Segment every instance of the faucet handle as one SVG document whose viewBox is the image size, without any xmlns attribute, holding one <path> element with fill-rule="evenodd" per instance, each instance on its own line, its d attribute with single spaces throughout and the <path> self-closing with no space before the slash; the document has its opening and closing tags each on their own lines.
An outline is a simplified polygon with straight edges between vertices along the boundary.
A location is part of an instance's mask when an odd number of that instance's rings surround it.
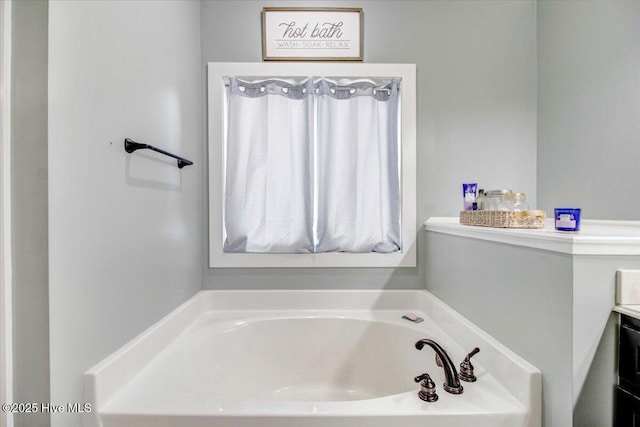
<svg viewBox="0 0 640 427">
<path fill-rule="evenodd" d="M 420 382 L 421 389 L 418 393 L 419 398 L 424 401 L 429 402 L 434 402 L 438 400 L 438 396 L 435 390 L 436 385 L 435 384 L 428 373 L 424 373 L 414 378 L 414 382 Z"/>
<path fill-rule="evenodd" d="M 459 376 L 461 380 L 468 382 L 474 382 L 478 379 L 474 374 L 474 368 L 470 361 L 471 357 L 472 357 L 481 351 L 477 346 L 468 354 L 460 365 L 460 371 Z"/>
</svg>

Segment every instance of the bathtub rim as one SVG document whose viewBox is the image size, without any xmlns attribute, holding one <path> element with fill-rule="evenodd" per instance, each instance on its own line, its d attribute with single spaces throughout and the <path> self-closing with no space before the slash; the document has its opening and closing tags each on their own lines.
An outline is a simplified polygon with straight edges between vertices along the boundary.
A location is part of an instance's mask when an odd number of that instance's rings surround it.
<svg viewBox="0 0 640 427">
<path fill-rule="evenodd" d="M 428 314 L 447 335 L 460 347 L 479 346 L 483 353 L 483 366 L 520 404 L 529 409 L 531 426 L 541 426 L 541 371 L 492 337 L 426 290 L 219 290 L 202 290 L 153 325 L 84 373 L 86 400 L 94 405 L 91 418 L 94 424 L 88 421 L 87 425 L 99 425 L 97 418 L 101 408 L 138 372 L 157 354 L 170 345 L 173 340 L 186 331 L 193 322 L 204 313 L 213 310 L 246 310 L 251 311 L 274 310 L 395 310 L 420 311 Z"/>
</svg>

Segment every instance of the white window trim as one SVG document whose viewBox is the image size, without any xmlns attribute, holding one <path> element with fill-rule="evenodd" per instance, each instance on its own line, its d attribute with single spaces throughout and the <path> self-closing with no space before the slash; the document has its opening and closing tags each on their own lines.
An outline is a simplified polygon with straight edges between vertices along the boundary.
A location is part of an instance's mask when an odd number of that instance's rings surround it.
<svg viewBox="0 0 640 427">
<path fill-rule="evenodd" d="M 208 128 L 209 170 L 209 242 L 210 268 L 236 267 L 240 268 L 257 267 L 415 267 L 417 258 L 416 163 L 416 64 L 313 63 L 208 63 Z M 382 78 L 387 77 L 398 77 L 402 79 L 401 111 L 401 149 L 402 251 L 388 254 L 374 253 L 344 253 L 332 252 L 308 254 L 223 253 L 224 141 L 223 136 L 223 107 L 224 91 L 223 78 L 229 76 L 258 76 L 262 77 L 307 76 L 329 77 L 333 76 Z"/>
</svg>

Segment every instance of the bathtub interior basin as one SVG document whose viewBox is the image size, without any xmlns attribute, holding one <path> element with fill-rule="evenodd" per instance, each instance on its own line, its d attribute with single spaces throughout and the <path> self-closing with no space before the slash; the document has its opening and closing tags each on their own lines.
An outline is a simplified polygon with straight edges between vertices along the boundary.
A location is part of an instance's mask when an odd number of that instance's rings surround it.
<svg viewBox="0 0 640 427">
<path fill-rule="evenodd" d="M 156 361 L 156 372 L 168 372 L 174 365 L 183 367 L 175 378 L 175 386 L 185 381 L 194 385 L 199 393 L 220 398 L 240 400 L 315 401 L 345 401 L 369 399 L 411 391 L 416 388 L 413 378 L 420 368 L 426 369 L 433 362 L 432 358 L 410 349 L 419 337 L 417 331 L 379 320 L 358 318 L 354 312 L 348 317 L 331 317 L 327 313 L 292 317 L 290 313 L 271 312 L 268 319 L 250 318 L 216 323 L 214 314 L 203 320 L 204 325 L 186 334 Z"/>
<path fill-rule="evenodd" d="M 257 301 L 247 296 L 254 293 L 203 291 L 143 334 L 85 374 L 87 397 L 95 409 L 86 423 L 90 426 L 135 425 L 228 426 L 314 426 L 399 425 L 424 425 L 428 417 L 446 427 L 453 427 L 473 421 L 474 426 L 536 427 L 540 425 L 540 372 L 465 321 L 425 291 L 297 292 L 275 291 L 258 293 Z M 478 382 L 464 383 L 464 394 L 451 396 L 442 389 L 443 369 L 435 365 L 435 353 L 428 346 L 418 352 L 414 343 L 423 338 L 434 339 L 445 348 L 457 366 L 473 347 L 480 346 L 481 352 L 473 359 Z M 418 387 L 413 378 L 427 371 L 434 379 L 440 399 L 432 404 L 417 398 Z M 401 318 L 409 310 L 426 319 L 417 325 Z"/>
</svg>

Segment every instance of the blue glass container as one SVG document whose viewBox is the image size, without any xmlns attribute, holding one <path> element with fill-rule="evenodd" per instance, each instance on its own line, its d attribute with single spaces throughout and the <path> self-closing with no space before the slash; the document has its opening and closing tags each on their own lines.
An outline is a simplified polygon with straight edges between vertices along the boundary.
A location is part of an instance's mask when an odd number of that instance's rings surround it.
<svg viewBox="0 0 640 427">
<path fill-rule="evenodd" d="M 580 226 L 581 208 L 555 208 L 555 229 L 559 231 L 576 232 L 580 230 Z"/>
</svg>

